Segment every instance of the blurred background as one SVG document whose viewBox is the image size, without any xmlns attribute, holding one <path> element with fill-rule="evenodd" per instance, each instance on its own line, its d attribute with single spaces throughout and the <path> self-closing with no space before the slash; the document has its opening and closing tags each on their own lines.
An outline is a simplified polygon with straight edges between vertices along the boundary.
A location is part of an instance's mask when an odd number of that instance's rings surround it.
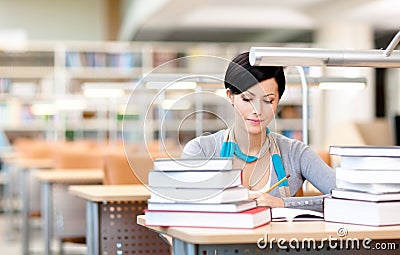
<svg viewBox="0 0 400 255">
<path fill-rule="evenodd" d="M 399 15 L 400 3 L 394 0 L 346 0 L 252 1 L 203 1 L 161 0 L 148 2 L 139 0 L 124 1 L 118 0 L 54 1 L 50 0 L 24 1 L 10 1 L 2 0 L 0 4 L 0 127 L 11 141 L 18 135 L 33 136 L 40 135 L 52 140 L 60 140 L 81 138 L 116 139 L 121 138 L 122 119 L 139 119 L 138 112 L 124 113 L 128 97 L 139 80 L 156 67 L 170 60 L 185 56 L 206 55 L 221 57 L 229 60 L 237 53 L 248 50 L 253 46 L 309 47 L 341 49 L 385 49 L 399 29 L 400 19 Z M 390 128 L 390 132 L 372 132 L 382 134 L 382 143 L 395 143 L 394 119 L 399 111 L 398 69 L 305 67 L 308 77 L 367 78 L 366 88 L 357 91 L 336 89 L 328 91 L 310 85 L 310 144 L 317 149 L 325 149 L 327 145 L 334 143 L 371 143 L 368 132 L 357 125 L 384 120 L 389 125 L 379 122 L 379 127 Z M 277 115 L 276 130 L 289 136 L 301 139 L 301 91 L 295 68 L 287 68 L 287 75 L 293 74 L 294 78 L 289 80 L 288 90 Z M 195 130 L 194 125 L 172 135 L 168 132 L 164 134 L 183 143 L 200 133 L 217 130 L 224 127 L 217 123 L 213 130 Z M 176 74 L 191 72 L 190 67 L 181 66 L 170 67 L 169 73 Z M 208 70 L 206 65 L 191 67 L 202 73 L 223 73 L 224 70 Z M 220 107 L 207 103 L 202 107 L 224 114 Z M 154 124 L 151 139 L 159 139 L 158 124 Z M 170 92 L 162 100 L 177 99 L 176 93 Z M 185 115 L 181 109 L 171 114 L 170 118 Z M 158 109 L 154 109 L 153 119 L 164 113 Z M 130 139 L 141 139 L 139 135 L 131 134 Z M 341 130 L 351 130 L 347 138 Z M 216 91 L 224 87 L 213 83 Z M 190 110 L 194 105 L 184 104 Z M 205 115 L 200 118 L 213 118 Z M 149 90 L 148 94 L 156 92 Z"/>
</svg>

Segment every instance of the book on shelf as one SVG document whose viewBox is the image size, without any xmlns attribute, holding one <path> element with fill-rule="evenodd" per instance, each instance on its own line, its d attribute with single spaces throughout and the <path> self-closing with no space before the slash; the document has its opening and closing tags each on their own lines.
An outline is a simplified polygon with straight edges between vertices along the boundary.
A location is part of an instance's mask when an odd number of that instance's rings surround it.
<svg viewBox="0 0 400 255">
<path fill-rule="evenodd" d="M 353 190 L 337 189 L 333 189 L 331 193 L 333 198 L 337 198 L 355 200 L 369 201 L 373 202 L 388 201 L 399 201 L 400 199 L 400 194 L 399 192 L 389 193 L 373 193 L 358 191 Z"/>
<path fill-rule="evenodd" d="M 272 221 L 289 221 L 287 222 L 296 221 L 306 221 L 319 220 L 323 220 L 324 218 L 323 213 L 318 211 L 302 209 L 292 208 L 273 208 L 271 209 L 272 217 Z"/>
<path fill-rule="evenodd" d="M 333 155 L 344 156 L 353 156 L 374 157 L 400 157 L 400 146 L 330 146 L 329 153 Z"/>
<path fill-rule="evenodd" d="M 382 157 L 360 156 L 342 156 L 340 159 L 340 166 L 344 168 L 350 169 L 371 170 L 379 169 L 394 170 L 400 170 L 400 157 Z"/>
<path fill-rule="evenodd" d="M 82 67 L 82 64 L 81 57 L 80 53 L 76 52 L 67 52 L 66 55 L 66 67 Z"/>
<path fill-rule="evenodd" d="M 132 52 L 109 53 L 103 52 L 67 52 L 66 55 L 66 63 L 65 63 L 67 67 L 101 67 L 124 68 L 133 68 L 136 63 L 136 59 L 140 59 L 139 55 Z M 139 67 L 139 61 L 137 61 Z"/>
<path fill-rule="evenodd" d="M 397 225 L 400 224 L 400 216 L 399 212 L 400 208 L 400 201 L 394 201 L 376 202 L 356 200 L 340 199 L 336 198 L 326 197 L 324 200 L 324 217 L 325 221 L 344 223 L 377 226 Z"/>
<path fill-rule="evenodd" d="M 209 171 L 216 170 L 224 170 L 233 168 L 233 163 L 232 158 L 175 158 L 177 159 L 169 158 L 157 158 L 154 162 L 154 170 L 167 171 L 191 170 L 205 170 L 203 171 L 211 170 Z"/>
<path fill-rule="evenodd" d="M 400 170 L 387 170 L 381 169 L 371 170 L 346 169 L 341 167 L 336 167 L 336 179 L 343 180 L 352 183 L 375 183 L 373 184 L 382 183 L 387 183 L 400 184 Z"/>
<path fill-rule="evenodd" d="M 96 64 L 95 59 L 96 53 L 94 52 L 88 52 L 84 53 L 84 56 L 86 61 L 85 64 L 86 62 L 86 67 L 96 67 Z"/>
<path fill-rule="evenodd" d="M 107 67 L 107 54 L 104 52 L 96 52 L 98 53 L 94 53 L 94 67 Z"/>
<path fill-rule="evenodd" d="M 232 170 L 218 171 L 219 170 L 209 171 L 170 171 L 166 172 L 160 171 L 150 171 L 148 175 L 148 185 L 154 187 L 168 187 L 191 188 L 224 188 L 233 187 L 241 185 L 241 170 L 237 169 Z"/>
<path fill-rule="evenodd" d="M 0 78 L 0 94 L 7 94 L 9 93 L 12 82 L 11 79 L 5 78 Z"/>
<path fill-rule="evenodd" d="M 135 55 L 132 53 L 121 53 L 119 57 L 118 67 L 125 68 L 131 68 L 135 66 Z"/>
<path fill-rule="evenodd" d="M 240 212 L 200 212 L 178 211 L 163 211 L 145 210 L 146 220 L 146 225 L 153 226 L 165 226 L 188 227 L 226 228 L 251 229 L 267 224 L 271 221 L 271 213 L 269 207 L 258 207 L 252 209 Z"/>
<path fill-rule="evenodd" d="M 171 203 L 157 202 L 153 202 L 149 200 L 147 210 L 166 211 L 184 211 L 207 212 L 240 212 L 251 209 L 257 207 L 255 200 L 245 200 L 236 202 L 224 203 Z"/>
<path fill-rule="evenodd" d="M 246 200 L 248 200 L 248 189 L 242 186 L 238 186 L 236 187 L 226 188 L 222 189 L 214 188 L 187 188 L 165 187 L 150 187 L 150 191 L 151 195 L 149 200 L 150 202 L 169 203 L 179 202 L 194 203 L 202 203 L 200 204 L 209 203 L 211 204 L 216 203 L 221 203 L 236 202 Z"/>
<path fill-rule="evenodd" d="M 339 179 L 336 179 L 336 187 L 342 189 L 352 190 L 366 192 L 375 194 L 384 193 L 391 193 L 400 192 L 400 183 L 354 183 Z"/>
</svg>

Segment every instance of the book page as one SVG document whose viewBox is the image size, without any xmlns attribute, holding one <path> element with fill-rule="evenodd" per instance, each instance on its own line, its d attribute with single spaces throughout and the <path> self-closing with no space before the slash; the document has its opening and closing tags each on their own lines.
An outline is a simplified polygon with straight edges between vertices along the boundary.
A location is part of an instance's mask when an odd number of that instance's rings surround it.
<svg viewBox="0 0 400 255">
<path fill-rule="evenodd" d="M 321 212 L 310 210 L 299 209 L 291 208 L 272 208 L 272 220 L 275 221 L 289 221 L 287 222 L 296 221 L 302 221 L 319 220 L 323 220 L 323 213 Z"/>
</svg>

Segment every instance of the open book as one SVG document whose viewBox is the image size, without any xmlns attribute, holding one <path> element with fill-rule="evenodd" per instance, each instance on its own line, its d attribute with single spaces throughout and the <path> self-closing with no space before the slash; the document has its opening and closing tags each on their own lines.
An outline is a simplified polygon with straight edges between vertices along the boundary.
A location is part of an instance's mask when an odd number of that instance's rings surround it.
<svg viewBox="0 0 400 255">
<path fill-rule="evenodd" d="M 272 211 L 272 221 L 289 221 L 287 222 L 296 221 L 302 221 L 319 220 L 323 220 L 324 218 L 323 213 L 321 212 L 310 210 L 301 209 L 289 208 L 272 208 L 271 213 Z"/>
</svg>

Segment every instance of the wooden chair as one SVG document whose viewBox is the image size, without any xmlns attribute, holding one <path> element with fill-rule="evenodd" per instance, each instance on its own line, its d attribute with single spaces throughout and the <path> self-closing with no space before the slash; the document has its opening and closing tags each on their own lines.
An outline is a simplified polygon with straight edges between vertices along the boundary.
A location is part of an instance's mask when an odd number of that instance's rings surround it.
<svg viewBox="0 0 400 255">
<path fill-rule="evenodd" d="M 85 201 L 68 193 L 68 185 L 58 184 L 60 185 L 53 185 L 52 195 L 53 193 L 53 229 L 54 235 L 60 242 L 60 254 L 64 253 L 63 252 L 64 243 L 78 243 L 82 244 L 86 243 L 86 206 Z M 65 143 L 59 146 L 59 148 L 54 151 L 54 166 L 58 169 L 75 169 L 79 172 L 79 169 L 101 169 L 103 165 L 103 149 L 96 147 L 89 143 L 83 142 L 84 143 L 79 142 L 77 143 Z M 85 184 L 84 182 L 76 184 Z"/>
<path fill-rule="evenodd" d="M 135 184 L 141 184 L 141 181 L 137 178 L 128 161 L 124 152 L 120 151 L 121 152 L 109 152 L 104 155 L 103 167 L 104 175 L 103 184 L 108 185 L 112 185 Z"/>
<path fill-rule="evenodd" d="M 56 145 L 55 143 L 51 143 L 47 141 L 43 140 L 34 139 L 20 138 L 16 138 L 13 144 L 13 147 L 16 153 L 18 153 L 21 157 L 28 158 L 38 159 L 45 158 L 51 158 L 53 152 Z"/>
</svg>

